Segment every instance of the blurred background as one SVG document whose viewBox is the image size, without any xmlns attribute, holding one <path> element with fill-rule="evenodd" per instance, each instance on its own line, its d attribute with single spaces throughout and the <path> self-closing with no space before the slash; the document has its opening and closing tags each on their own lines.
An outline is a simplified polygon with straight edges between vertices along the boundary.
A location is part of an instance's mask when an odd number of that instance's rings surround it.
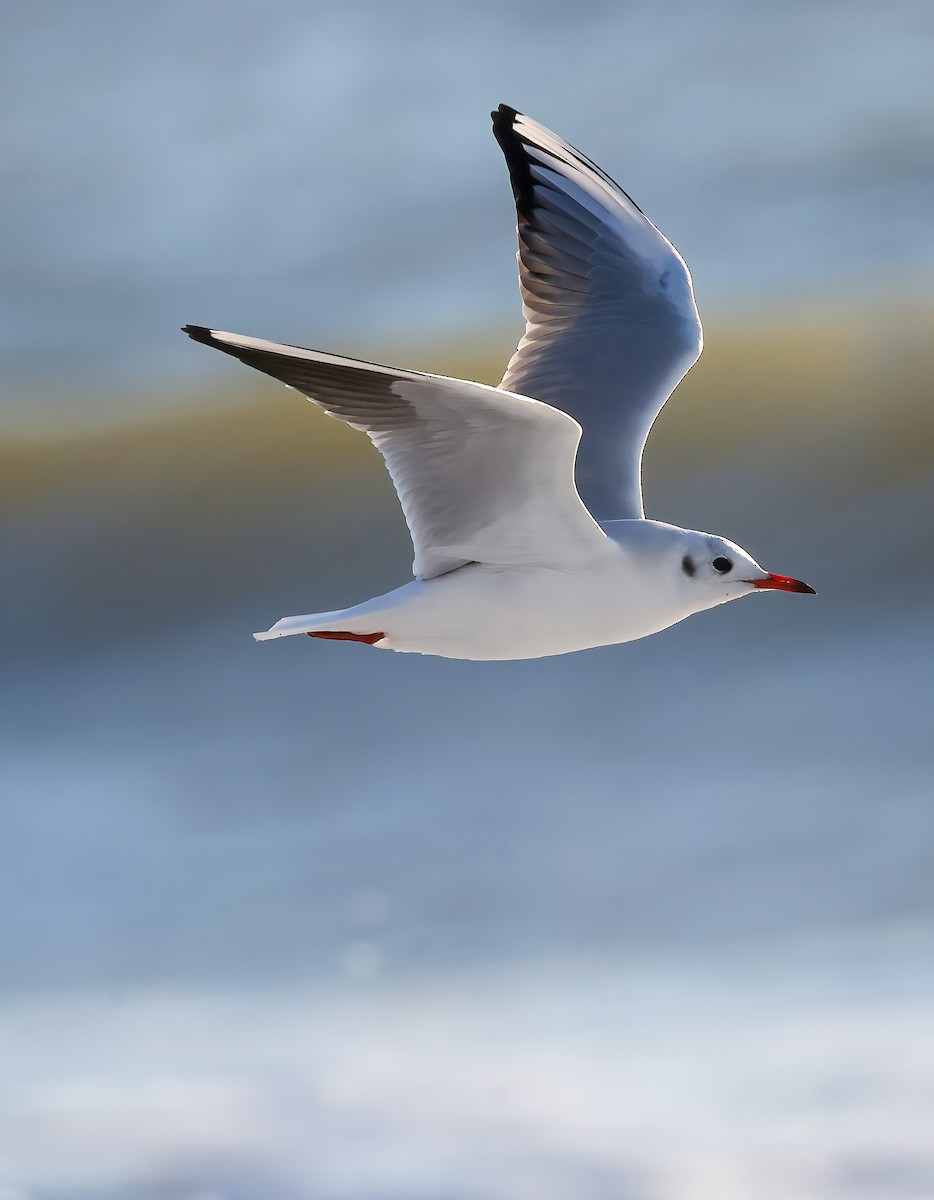
<svg viewBox="0 0 934 1200">
<path fill-rule="evenodd" d="M 930 1200 L 934 1195 L 934 825 L 932 267 L 934 11 L 920 0 L 577 2 L 378 3 L 7 0 L 1 49 L 0 494 L 3 586 L 0 812 L 0 1200 Z M 283 615 L 347 605 L 405 581 L 412 551 L 388 478 L 370 445 L 285 389 L 184 338 L 177 327 L 192 322 L 495 382 L 520 332 L 511 190 L 486 114 L 502 100 L 555 128 L 621 181 L 691 263 L 708 340 L 704 357 L 659 420 L 645 463 L 649 514 L 738 539 L 769 569 L 809 580 L 819 598 L 777 596 L 716 610 L 643 642 L 549 661 L 461 664 L 300 638 L 259 647 L 249 636 Z"/>
</svg>

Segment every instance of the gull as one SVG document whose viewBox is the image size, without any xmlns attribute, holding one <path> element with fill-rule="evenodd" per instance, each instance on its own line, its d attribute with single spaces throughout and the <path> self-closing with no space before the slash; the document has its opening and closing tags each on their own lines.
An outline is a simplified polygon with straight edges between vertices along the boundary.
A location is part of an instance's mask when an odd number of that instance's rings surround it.
<svg viewBox="0 0 934 1200">
<path fill-rule="evenodd" d="M 526 329 L 499 386 L 390 367 L 190 324 L 183 331 L 296 389 L 335 417 L 366 433 L 384 457 L 414 543 L 413 581 L 349 609 L 282 618 L 256 640 L 307 634 L 315 638 L 362 642 L 382 649 L 468 660 L 532 659 L 633 641 L 722 603 L 768 590 L 816 594 L 805 582 L 764 570 L 744 549 L 726 538 L 645 518 L 642 495 L 642 455 L 649 431 L 665 402 L 701 354 L 702 332 L 689 269 L 676 249 L 610 176 L 551 131 L 507 105 L 492 112 L 493 132 L 506 160 L 517 210 L 519 283 Z"/>
</svg>

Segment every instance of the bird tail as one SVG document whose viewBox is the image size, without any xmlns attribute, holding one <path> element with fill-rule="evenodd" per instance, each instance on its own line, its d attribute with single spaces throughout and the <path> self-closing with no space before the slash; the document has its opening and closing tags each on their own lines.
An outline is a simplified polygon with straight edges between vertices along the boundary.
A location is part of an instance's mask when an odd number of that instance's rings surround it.
<svg viewBox="0 0 934 1200">
<path fill-rule="evenodd" d="M 301 634 L 324 639 L 356 641 L 377 645 L 386 638 L 386 632 L 369 603 L 347 609 L 321 613 L 286 617 L 278 621 L 267 631 L 254 633 L 255 640 L 263 641 Z"/>
</svg>

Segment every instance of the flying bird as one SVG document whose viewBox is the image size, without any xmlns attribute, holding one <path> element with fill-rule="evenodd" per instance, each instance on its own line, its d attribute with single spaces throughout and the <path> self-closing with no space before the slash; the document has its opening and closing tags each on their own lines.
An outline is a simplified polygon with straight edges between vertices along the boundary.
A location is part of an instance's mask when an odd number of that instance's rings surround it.
<svg viewBox="0 0 934 1200">
<path fill-rule="evenodd" d="M 640 639 L 727 601 L 769 590 L 815 594 L 805 582 L 764 570 L 744 549 L 723 537 L 645 518 L 641 483 L 642 455 L 648 433 L 664 403 L 702 352 L 702 333 L 689 269 L 676 249 L 609 175 L 551 131 L 508 105 L 492 113 L 494 135 L 506 159 L 517 209 L 519 282 L 526 329 L 498 387 L 371 363 L 199 326 L 185 325 L 184 332 L 287 384 L 369 437 L 384 457 L 402 506 L 414 546 L 413 580 L 385 595 L 336 611 L 284 618 L 254 637 L 263 641 L 297 634 L 366 643 L 383 649 L 471 660 L 505 660 L 543 657 Z"/>
</svg>

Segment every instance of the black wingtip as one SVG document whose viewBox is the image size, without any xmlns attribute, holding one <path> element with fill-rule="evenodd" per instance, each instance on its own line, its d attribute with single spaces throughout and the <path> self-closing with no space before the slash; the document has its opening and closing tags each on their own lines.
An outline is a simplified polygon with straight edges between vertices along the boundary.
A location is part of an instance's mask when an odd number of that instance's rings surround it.
<svg viewBox="0 0 934 1200">
<path fill-rule="evenodd" d="M 505 104 L 501 104 L 491 113 L 494 135 L 502 147 L 504 140 L 514 136 L 514 125 L 517 118 L 522 115 L 515 109 Z"/>
<path fill-rule="evenodd" d="M 494 128 L 508 124 L 512 124 L 517 116 L 521 115 L 516 109 L 508 105 L 501 103 L 497 108 L 491 112 Z"/>
<path fill-rule="evenodd" d="M 520 224 L 527 223 L 530 219 L 535 205 L 534 184 L 528 159 L 522 139 L 515 129 L 515 119 L 521 115 L 516 109 L 501 103 L 498 108 L 491 113 L 494 136 L 505 158 L 516 204 L 518 220 Z"/>
<path fill-rule="evenodd" d="M 494 135 L 505 157 L 509 171 L 520 223 L 531 221 L 535 206 L 535 182 L 531 174 L 527 145 L 538 146 L 534 139 L 526 139 L 516 129 L 516 120 L 524 115 L 508 105 L 501 104 L 491 113 Z M 563 142 L 567 154 L 586 170 L 590 170 L 623 195 L 640 214 L 644 215 L 642 209 L 617 182 L 590 159 L 568 143 Z M 553 150 L 547 150 L 548 154 L 554 155 Z"/>
<path fill-rule="evenodd" d="M 194 340 L 206 344 L 212 344 L 214 341 L 213 332 L 208 328 L 195 325 L 184 325 L 180 329 Z"/>
</svg>

